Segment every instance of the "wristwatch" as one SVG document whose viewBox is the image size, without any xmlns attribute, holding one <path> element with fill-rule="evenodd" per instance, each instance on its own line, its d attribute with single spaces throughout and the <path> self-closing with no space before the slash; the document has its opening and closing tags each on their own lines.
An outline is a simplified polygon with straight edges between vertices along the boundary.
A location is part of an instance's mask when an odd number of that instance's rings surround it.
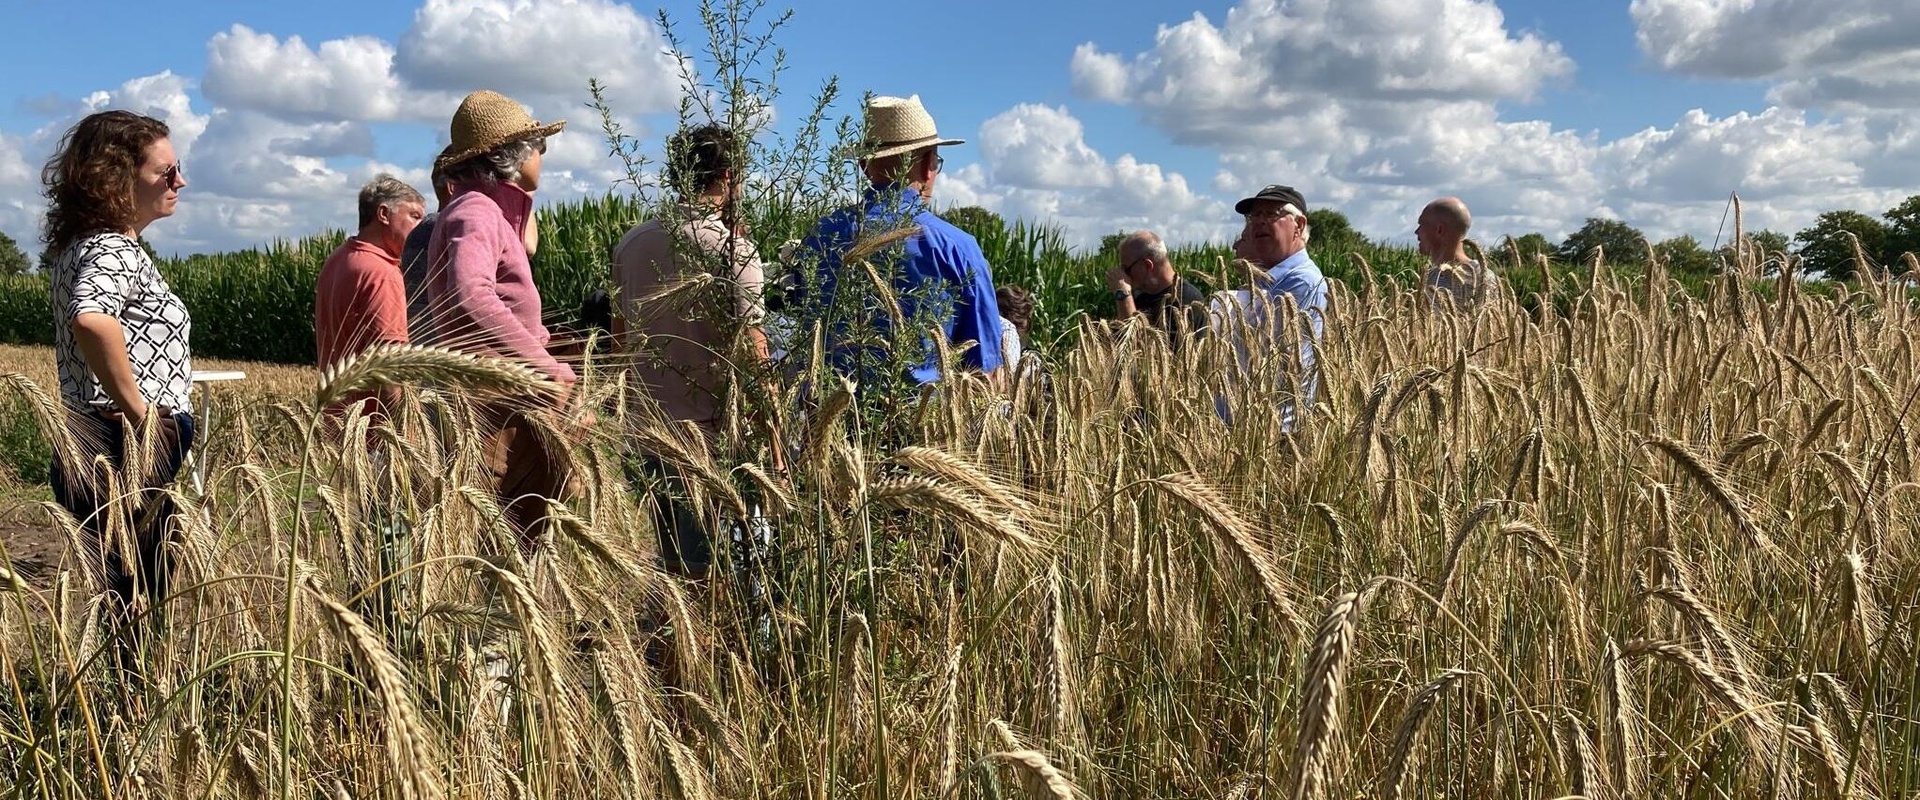
<svg viewBox="0 0 1920 800">
<path fill-rule="evenodd" d="M 1117 290 L 1112 293 L 1113 299 L 1116 302 L 1133 298 L 1136 294 L 1129 288 L 1128 290 Z"/>
</svg>

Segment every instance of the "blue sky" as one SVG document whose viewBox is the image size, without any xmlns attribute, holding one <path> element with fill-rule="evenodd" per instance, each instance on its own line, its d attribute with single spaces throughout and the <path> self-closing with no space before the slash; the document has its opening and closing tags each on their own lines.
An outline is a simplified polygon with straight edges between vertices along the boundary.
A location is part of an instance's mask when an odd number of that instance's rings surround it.
<svg viewBox="0 0 1920 800">
<path fill-rule="evenodd" d="M 1920 126 L 1908 121 L 1920 95 L 1919 19 L 1902 0 L 1828 0 L 1815 12 L 1796 0 L 1650 0 L 1580 3 L 1515 0 L 1309 0 L 1033 2 L 986 1 L 950 6 L 836 2 L 803 3 L 779 38 L 790 54 L 778 116 L 790 120 L 822 79 L 836 74 L 849 93 L 920 94 L 946 134 L 970 140 L 949 152 L 937 199 L 1058 223 L 1080 244 L 1120 228 L 1153 227 L 1177 242 L 1230 237 L 1233 199 L 1268 182 L 1299 185 L 1311 204 L 1339 208 L 1370 236 L 1410 240 L 1411 217 L 1433 196 L 1458 193 L 1475 209 L 1480 239 L 1539 230 L 1558 238 L 1590 216 L 1620 217 L 1658 238 L 1685 233 L 1712 241 L 1730 191 L 1742 194 L 1749 224 L 1797 231 L 1822 210 L 1852 208 L 1878 213 L 1920 189 Z M 349 223 L 354 189 L 377 171 L 393 171 L 420 185 L 460 94 L 495 87 L 528 104 L 539 117 L 573 120 L 549 157 L 549 202 L 607 191 L 616 176 L 581 106 L 590 74 L 615 84 L 615 104 L 651 145 L 670 127 L 677 84 L 650 6 L 598 0 L 345 0 L 317 5 L 214 0 L 163 8 L 127 2 L 8 2 L 0 43 L 12 63 L 43 67 L 0 72 L 0 230 L 24 241 L 37 235 L 39 167 L 64 128 L 90 109 L 128 106 L 169 120 L 192 178 L 179 215 L 148 230 L 161 250 L 185 252 L 243 246 Z M 688 45 L 700 36 L 692 3 L 667 7 Z"/>
</svg>

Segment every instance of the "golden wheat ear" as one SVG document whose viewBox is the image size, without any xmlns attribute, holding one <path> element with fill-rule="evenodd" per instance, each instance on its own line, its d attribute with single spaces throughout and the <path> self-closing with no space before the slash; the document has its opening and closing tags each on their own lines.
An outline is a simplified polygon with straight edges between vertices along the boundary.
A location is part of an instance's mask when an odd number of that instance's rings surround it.
<svg viewBox="0 0 1920 800">
<path fill-rule="evenodd" d="M 373 694 L 379 699 L 386 734 L 385 743 L 391 769 L 405 796 L 423 800 L 442 797 L 446 794 L 440 779 L 442 762 L 419 709 L 411 695 L 412 687 L 402 663 L 388 648 L 385 642 L 363 618 L 309 581 L 305 587 L 338 630 L 341 638 L 358 662 L 370 667 Z"/>
<path fill-rule="evenodd" d="M 67 411 L 25 374 L 9 373 L 0 376 L 0 384 L 12 390 L 26 402 L 37 428 L 51 447 L 54 457 L 69 480 L 75 480 L 84 473 L 81 467 L 85 459 L 80 441 L 75 437 L 67 419 Z"/>
<path fill-rule="evenodd" d="M 530 394 L 558 395 L 559 387 L 542 372 L 510 360 L 475 356 L 446 348 L 382 343 L 329 367 L 320 373 L 314 397 L 315 407 L 325 407 L 348 395 L 381 387 L 412 384 L 442 386 L 473 394 L 523 395 Z"/>
</svg>

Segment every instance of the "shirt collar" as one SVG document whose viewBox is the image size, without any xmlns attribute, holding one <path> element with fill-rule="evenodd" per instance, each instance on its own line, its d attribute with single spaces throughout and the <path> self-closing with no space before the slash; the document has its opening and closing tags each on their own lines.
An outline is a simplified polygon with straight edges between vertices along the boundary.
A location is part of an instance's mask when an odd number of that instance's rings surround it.
<svg viewBox="0 0 1920 800">
<path fill-rule="evenodd" d="M 533 210 L 533 196 L 517 185 L 504 181 L 470 181 L 454 185 L 453 192 L 456 197 L 471 192 L 478 193 L 492 200 L 501 210 L 507 222 L 518 232 L 524 233 L 526 223 Z"/>
<path fill-rule="evenodd" d="M 1284 275 L 1300 268 L 1304 265 L 1312 263 L 1306 248 L 1302 246 L 1300 250 L 1272 267 L 1268 272 L 1269 279 L 1278 279 Z"/>
<path fill-rule="evenodd" d="M 389 252 L 384 248 L 357 235 L 348 238 L 347 243 L 352 251 L 376 255 L 385 261 L 397 266 L 400 262 L 399 256 Z"/>
<path fill-rule="evenodd" d="M 682 201 L 677 204 L 681 218 L 690 221 L 703 221 L 722 222 L 720 210 L 717 206 L 709 202 L 693 201 Z"/>
<path fill-rule="evenodd" d="M 902 208 L 920 208 L 926 205 L 921 193 L 915 188 L 909 185 L 890 184 L 882 186 L 871 186 L 863 192 L 865 202 L 870 205 L 881 202 L 890 202 Z"/>
</svg>

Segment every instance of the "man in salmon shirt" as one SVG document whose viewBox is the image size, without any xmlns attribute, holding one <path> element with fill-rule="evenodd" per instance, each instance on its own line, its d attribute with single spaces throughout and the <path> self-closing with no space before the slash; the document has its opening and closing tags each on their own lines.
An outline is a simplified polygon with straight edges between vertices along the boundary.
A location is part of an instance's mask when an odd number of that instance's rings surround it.
<svg viewBox="0 0 1920 800">
<path fill-rule="evenodd" d="M 380 343 L 409 343 L 407 301 L 399 260 L 408 235 L 424 216 L 424 197 L 412 187 L 389 174 L 379 174 L 360 190 L 358 201 L 359 233 L 349 238 L 327 258 L 318 276 L 315 300 L 315 328 L 318 364 L 323 371 Z M 327 409 L 330 414 L 344 415 L 356 406 L 364 413 L 381 418 L 396 399 L 396 389 L 379 392 L 361 392 L 339 400 Z"/>
<path fill-rule="evenodd" d="M 542 320 L 542 300 L 531 273 L 530 257 L 537 243 L 533 195 L 539 187 L 546 138 L 562 130 L 564 122 L 540 124 L 518 103 L 496 92 L 481 90 L 466 96 L 450 123 L 451 143 L 435 163 L 451 187 L 451 200 L 439 213 L 428 249 L 427 304 L 437 344 L 475 355 L 516 361 L 539 372 L 559 386 L 563 397 L 570 394 L 577 374 L 547 350 L 551 337 Z M 536 527 L 544 519 L 547 499 L 561 499 L 568 481 L 565 443 L 552 441 L 530 415 L 546 415 L 558 409 L 522 399 L 481 403 L 480 409 L 486 437 L 483 461 L 492 476 L 505 519 L 519 533 L 522 550 L 531 551 L 541 538 Z"/>
</svg>

